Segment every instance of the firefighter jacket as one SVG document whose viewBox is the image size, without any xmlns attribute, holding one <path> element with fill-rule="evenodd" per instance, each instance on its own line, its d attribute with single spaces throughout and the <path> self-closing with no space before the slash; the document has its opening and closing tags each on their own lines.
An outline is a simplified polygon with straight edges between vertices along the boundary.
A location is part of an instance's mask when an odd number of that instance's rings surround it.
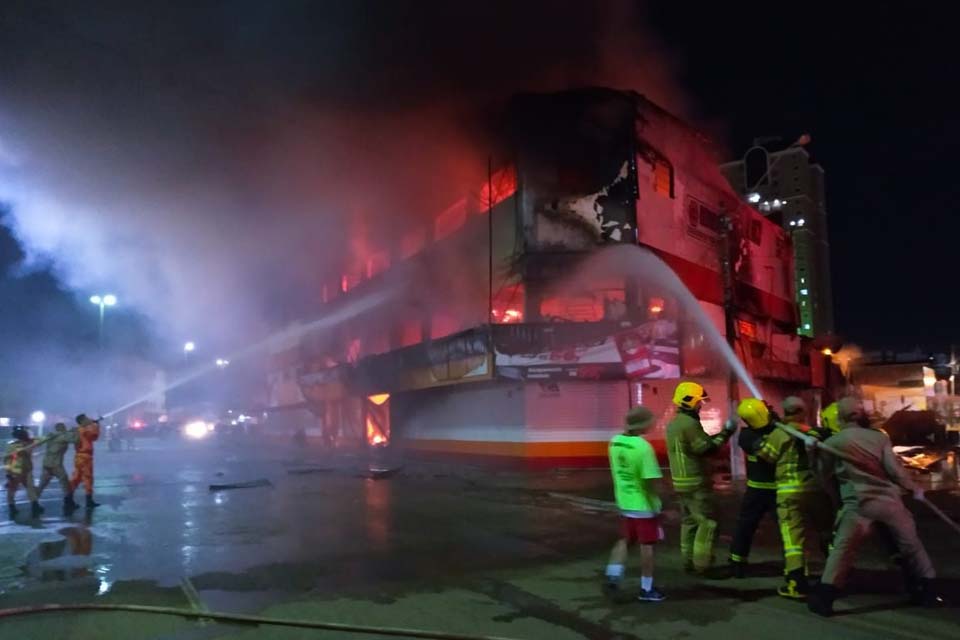
<svg viewBox="0 0 960 640">
<path fill-rule="evenodd" d="M 48 467 L 57 467 L 62 465 L 65 453 L 71 443 L 76 443 L 78 436 L 78 431 L 76 429 L 63 432 L 59 432 L 52 435 L 46 445 L 43 461 L 43 466 Z"/>
<path fill-rule="evenodd" d="M 32 458 L 32 442 L 27 442 L 15 439 L 8 442 L 4 457 L 4 466 L 6 474 L 19 476 L 31 473 L 33 469 Z"/>
<path fill-rule="evenodd" d="M 826 475 L 835 475 L 840 485 L 841 500 L 845 503 L 859 504 L 871 500 L 901 501 L 901 489 L 912 491 L 915 487 L 914 481 L 893 452 L 888 436 L 883 432 L 851 424 L 842 426 L 839 433 L 828 438 L 825 444 L 852 458 L 853 463 L 834 457 L 824 450 L 819 452 Z"/>
<path fill-rule="evenodd" d="M 747 486 L 758 489 L 767 489 L 772 490 L 777 488 L 775 477 L 776 464 L 758 456 L 758 451 L 763 444 L 765 437 L 769 436 L 777 428 L 772 424 L 760 429 L 741 428 L 737 443 L 746 455 L 746 464 Z"/>
<path fill-rule="evenodd" d="M 668 458 L 674 489 L 678 492 L 691 492 L 705 485 L 705 477 L 702 458 L 722 446 L 730 436 L 730 432 L 725 430 L 713 436 L 708 435 L 704 430 L 697 414 L 681 408 L 667 426 L 666 435 Z"/>
<path fill-rule="evenodd" d="M 84 455 L 93 456 L 93 443 L 98 439 L 100 430 L 99 424 L 95 422 L 91 422 L 86 425 L 79 427 L 77 431 L 77 438 L 75 445 L 77 455 Z"/>
<path fill-rule="evenodd" d="M 775 465 L 775 481 L 778 495 L 785 495 L 803 493 L 817 490 L 818 486 L 812 469 L 807 457 L 803 442 L 793 437 L 783 430 L 775 429 L 765 437 L 757 452 L 757 457 Z M 801 425 L 791 424 L 800 431 L 805 430 Z"/>
</svg>

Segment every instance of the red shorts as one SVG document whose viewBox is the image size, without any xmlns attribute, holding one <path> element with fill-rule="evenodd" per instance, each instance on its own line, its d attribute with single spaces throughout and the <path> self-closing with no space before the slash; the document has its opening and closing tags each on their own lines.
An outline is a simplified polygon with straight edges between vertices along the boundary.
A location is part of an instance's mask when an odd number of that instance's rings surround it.
<svg viewBox="0 0 960 640">
<path fill-rule="evenodd" d="M 659 517 L 655 517 L 634 518 L 623 516 L 621 517 L 623 532 L 623 537 L 630 543 L 637 543 L 647 545 L 651 545 L 663 540 L 664 533 L 660 523 Z"/>
</svg>

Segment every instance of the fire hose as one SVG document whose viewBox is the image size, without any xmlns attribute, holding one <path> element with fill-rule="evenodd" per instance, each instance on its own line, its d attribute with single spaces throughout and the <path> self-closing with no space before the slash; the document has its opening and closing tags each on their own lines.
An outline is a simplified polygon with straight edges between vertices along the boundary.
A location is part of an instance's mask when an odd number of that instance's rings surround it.
<svg viewBox="0 0 960 640">
<path fill-rule="evenodd" d="M 793 437 L 806 443 L 812 439 L 816 441 L 815 447 L 851 464 L 856 465 L 857 461 L 852 457 L 829 445 L 817 440 L 811 436 L 804 434 L 798 430 L 787 424 L 777 421 L 774 425 Z M 960 534 L 960 525 L 952 519 L 937 506 L 924 497 L 918 497 L 917 500 L 927 506 L 931 511 L 956 532 Z"/>
<path fill-rule="evenodd" d="M 193 619 L 254 625 L 266 625 L 305 628 L 336 631 L 348 633 L 362 633 L 375 635 L 440 640 L 514 640 L 509 638 L 497 636 L 478 636 L 446 632 L 392 627 L 382 627 L 367 625 L 355 625 L 329 622 L 203 611 L 188 609 L 143 605 L 115 604 L 82 604 L 50 604 L 0 609 L 0 620 L 29 614 L 90 611 L 97 612 L 129 612 L 176 616 Z"/>
</svg>

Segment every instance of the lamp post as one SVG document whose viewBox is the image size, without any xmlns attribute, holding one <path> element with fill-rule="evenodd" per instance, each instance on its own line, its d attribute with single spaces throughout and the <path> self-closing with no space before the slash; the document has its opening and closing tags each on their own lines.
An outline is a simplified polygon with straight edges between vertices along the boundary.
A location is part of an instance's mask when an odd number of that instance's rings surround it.
<svg viewBox="0 0 960 640">
<path fill-rule="evenodd" d="M 106 294 L 104 295 L 94 295 L 90 297 L 90 302 L 95 305 L 99 306 L 98 345 L 102 349 L 103 345 L 103 334 L 105 311 L 106 307 L 111 307 L 117 304 L 117 299 L 115 295 L 111 294 Z"/>
</svg>

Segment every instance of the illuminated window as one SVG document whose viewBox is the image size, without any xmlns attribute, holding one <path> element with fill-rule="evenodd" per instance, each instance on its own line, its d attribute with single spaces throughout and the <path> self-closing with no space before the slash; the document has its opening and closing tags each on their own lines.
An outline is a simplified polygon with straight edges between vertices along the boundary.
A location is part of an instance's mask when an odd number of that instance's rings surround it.
<svg viewBox="0 0 960 640">
<path fill-rule="evenodd" d="M 757 325 L 753 322 L 742 319 L 736 319 L 738 333 L 742 336 L 756 341 L 757 335 Z"/>
<path fill-rule="evenodd" d="M 667 197 L 674 197 L 673 184 L 673 171 L 671 166 L 665 161 L 659 159 L 654 162 L 653 175 L 653 188 L 655 192 Z"/>
<path fill-rule="evenodd" d="M 493 173 L 490 180 L 484 182 L 483 186 L 481 187 L 479 204 L 482 211 L 486 211 L 502 202 L 513 195 L 517 189 L 517 182 L 516 173 L 512 165 L 499 170 Z M 490 197 L 491 187 L 492 186 L 493 198 Z"/>
</svg>

